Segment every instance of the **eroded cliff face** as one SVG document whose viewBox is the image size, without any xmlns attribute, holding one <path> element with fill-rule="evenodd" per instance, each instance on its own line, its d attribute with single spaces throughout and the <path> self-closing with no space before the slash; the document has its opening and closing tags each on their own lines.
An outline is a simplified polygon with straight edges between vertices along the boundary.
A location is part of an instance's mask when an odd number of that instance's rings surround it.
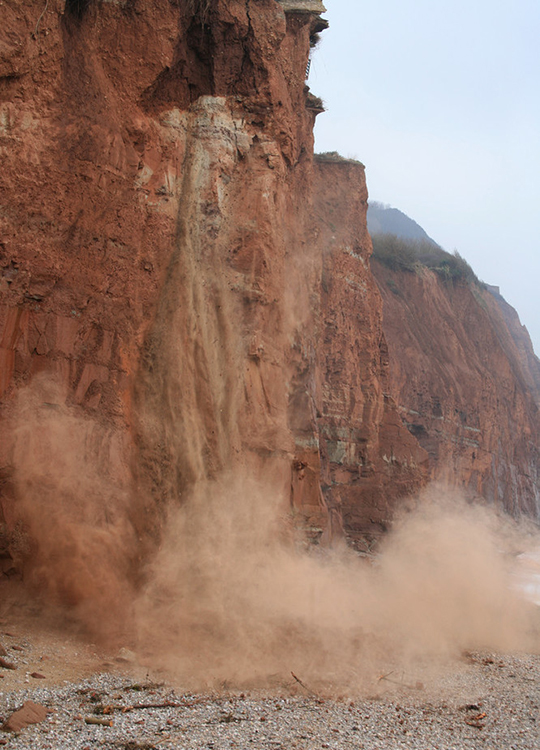
<svg viewBox="0 0 540 750">
<path fill-rule="evenodd" d="M 516 313 L 496 292 L 463 282 L 444 282 L 433 272 L 425 268 L 416 273 L 392 271 L 374 260 L 372 267 L 384 300 L 384 329 L 391 361 L 389 389 L 399 407 L 404 423 L 430 455 L 430 475 L 501 507 L 516 516 L 524 514 L 538 520 L 540 512 L 538 482 L 540 475 L 538 388 L 539 366 L 527 333 L 520 324 Z"/>
<path fill-rule="evenodd" d="M 341 516 L 346 535 L 360 548 L 387 528 L 398 500 L 417 491 L 426 480 L 427 456 L 416 440 L 404 427 L 389 388 L 389 360 L 383 325 L 381 299 L 369 264 L 372 248 L 366 224 L 367 192 L 363 165 L 342 159 L 318 158 L 316 162 L 315 181 L 315 211 L 320 227 L 318 237 L 322 254 L 319 341 L 317 349 L 317 426 L 320 438 L 321 480 L 331 513 Z"/>
<path fill-rule="evenodd" d="M 265 546 L 275 550 L 266 576 L 283 553 L 274 540 L 280 535 L 325 544 L 344 537 L 362 551 L 386 529 L 400 500 L 423 486 L 430 472 L 467 486 L 511 510 L 537 514 L 537 407 L 530 393 L 539 373 L 516 365 L 525 344 L 515 321 L 495 297 L 463 287 L 444 288 L 432 274 L 395 279 L 376 273 L 386 306 L 384 332 L 381 296 L 370 270 L 371 241 L 366 229 L 367 195 L 363 165 L 340 159 L 313 160 L 313 124 L 321 104 L 306 88 L 304 78 L 312 36 L 326 26 L 319 0 L 225 0 L 178 2 L 167 0 L 49 0 L 39 7 L 32 1 L 3 0 L 0 15 L 0 147 L 3 157 L 0 264 L 0 561 L 5 572 L 17 570 L 52 599 L 67 603 L 98 631 L 110 622 L 123 623 L 128 606 L 163 607 L 174 589 L 191 597 L 194 632 L 224 620 L 230 592 L 242 613 L 245 559 L 237 555 L 229 577 L 230 553 L 246 546 L 248 566 L 261 566 Z M 201 584 L 216 593 L 215 610 L 197 600 Z M 153 573 L 155 589 L 144 588 Z"/>
<path fill-rule="evenodd" d="M 0 347 L 0 508 L 5 569 L 26 555 L 28 577 L 70 603 L 106 595 L 110 606 L 122 607 L 122 597 L 106 571 L 132 572 L 160 539 L 170 506 L 184 501 L 196 485 L 236 472 L 257 478 L 300 522 L 314 542 L 346 534 L 353 540 L 384 528 L 396 500 L 423 482 L 425 455 L 402 426 L 385 384 L 388 366 L 380 318 L 380 298 L 366 266 L 371 247 L 365 227 L 366 187 L 362 168 L 321 163 L 313 174 L 313 124 L 321 103 L 307 91 L 304 79 L 312 35 L 326 27 L 319 0 L 178 2 L 167 0 L 50 0 L 42 6 L 30 0 L 2 4 L 3 41 L 0 50 L 0 145 L 2 152 Z M 343 206 L 331 196 L 339 188 Z M 98 563 L 104 579 L 96 584 Z"/>
</svg>

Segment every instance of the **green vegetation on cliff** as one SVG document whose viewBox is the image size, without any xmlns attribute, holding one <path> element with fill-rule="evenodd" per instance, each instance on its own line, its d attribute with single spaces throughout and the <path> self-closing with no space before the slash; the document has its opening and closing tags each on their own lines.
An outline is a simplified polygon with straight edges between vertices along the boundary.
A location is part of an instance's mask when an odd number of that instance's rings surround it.
<svg viewBox="0 0 540 750">
<path fill-rule="evenodd" d="M 443 280 L 453 282 L 463 281 L 481 285 L 481 283 L 467 261 L 456 251 L 452 254 L 435 245 L 432 241 L 411 239 L 400 237 L 394 234 L 385 233 L 372 235 L 373 249 L 373 259 L 394 270 L 400 270 L 408 272 L 416 272 L 424 267 L 436 272 Z"/>
</svg>

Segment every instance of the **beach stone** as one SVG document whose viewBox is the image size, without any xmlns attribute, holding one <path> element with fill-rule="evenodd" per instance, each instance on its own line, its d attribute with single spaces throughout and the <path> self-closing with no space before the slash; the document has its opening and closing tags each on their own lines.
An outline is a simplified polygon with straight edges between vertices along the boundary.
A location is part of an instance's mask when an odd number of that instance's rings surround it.
<svg viewBox="0 0 540 750">
<path fill-rule="evenodd" d="M 35 703 L 32 701 L 26 701 L 21 709 L 14 712 L 2 726 L 3 731 L 17 732 L 29 725 L 42 722 L 47 716 L 48 711 L 43 705 Z"/>
</svg>

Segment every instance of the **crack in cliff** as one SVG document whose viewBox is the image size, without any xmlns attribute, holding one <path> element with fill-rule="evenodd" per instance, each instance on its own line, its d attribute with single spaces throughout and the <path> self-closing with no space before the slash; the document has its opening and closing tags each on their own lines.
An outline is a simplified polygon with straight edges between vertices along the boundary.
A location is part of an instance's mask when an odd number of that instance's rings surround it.
<svg viewBox="0 0 540 750">
<path fill-rule="evenodd" d="M 242 38 L 241 42 L 242 44 L 243 54 L 239 72 L 233 84 L 233 93 L 237 93 L 236 89 L 245 77 L 245 72 L 248 61 L 251 62 L 251 57 L 250 57 L 248 40 L 252 37 L 252 20 L 250 12 L 250 0 L 245 0 L 245 10 L 248 23 L 248 28 L 246 33 Z"/>
<path fill-rule="evenodd" d="M 90 0 L 66 0 L 65 7 L 65 13 L 73 16 L 80 20 L 88 9 L 90 5 Z"/>
</svg>

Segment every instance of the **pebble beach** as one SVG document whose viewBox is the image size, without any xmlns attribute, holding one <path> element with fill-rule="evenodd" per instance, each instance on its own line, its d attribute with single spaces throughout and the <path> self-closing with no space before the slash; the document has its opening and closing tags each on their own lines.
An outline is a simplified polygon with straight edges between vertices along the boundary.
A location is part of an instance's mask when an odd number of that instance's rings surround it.
<svg viewBox="0 0 540 750">
<path fill-rule="evenodd" d="M 468 653 L 449 661 L 436 672 L 419 667 L 407 673 L 398 671 L 381 674 L 362 694 L 337 694 L 329 686 L 313 689 L 294 674 L 268 689 L 238 690 L 224 685 L 222 689 L 187 693 L 177 681 L 153 673 L 137 664 L 136 656 L 126 649 L 110 660 L 89 644 L 18 632 L 6 627 L 0 638 L 8 667 L 0 668 L 0 745 L 13 750 L 89 750 L 93 748 L 139 750 L 162 748 L 194 750 L 265 749 L 331 749 L 380 750 L 411 748 L 417 750 L 455 750 L 479 748 L 509 750 L 533 750 L 540 747 L 540 655 L 533 654 Z M 39 707 L 36 723 L 23 724 L 26 713 L 31 718 L 33 705 Z"/>
</svg>

